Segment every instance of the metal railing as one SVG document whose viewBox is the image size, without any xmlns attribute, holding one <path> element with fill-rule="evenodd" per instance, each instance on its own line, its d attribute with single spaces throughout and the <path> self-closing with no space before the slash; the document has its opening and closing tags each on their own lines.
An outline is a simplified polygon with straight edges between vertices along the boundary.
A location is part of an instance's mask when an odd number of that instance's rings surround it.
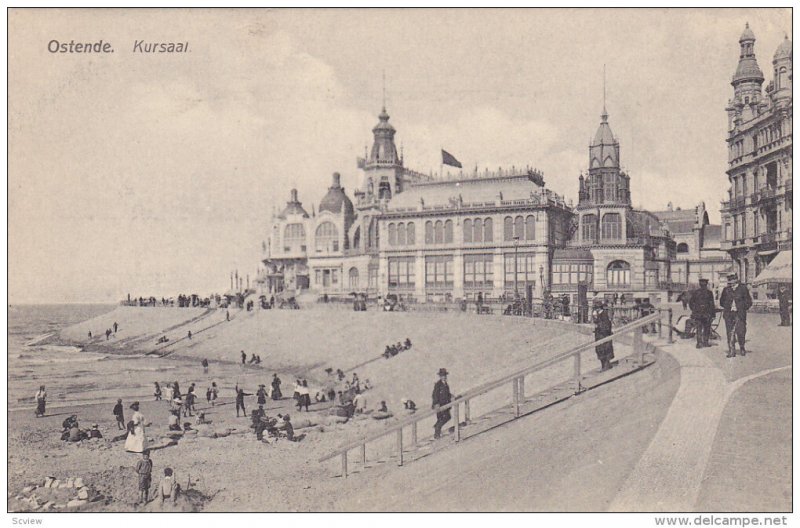
<svg viewBox="0 0 800 528">
<path fill-rule="evenodd" d="M 658 324 L 658 332 L 661 336 L 661 327 L 662 311 L 634 321 L 616 330 L 612 335 L 596 341 L 588 342 L 495 380 L 483 384 L 455 397 L 450 403 L 418 413 L 386 429 L 370 434 L 346 444 L 319 459 L 320 463 L 340 456 L 342 465 L 342 477 L 348 477 L 348 452 L 359 447 L 362 465 L 366 463 L 366 447 L 368 443 L 396 433 L 397 441 L 397 463 L 402 467 L 404 453 L 403 440 L 403 430 L 407 427 L 411 427 L 411 442 L 414 447 L 418 442 L 418 423 L 448 409 L 452 409 L 454 421 L 454 440 L 458 443 L 461 439 L 461 423 L 460 406 L 464 404 L 464 421 L 470 423 L 470 401 L 511 382 L 514 413 L 515 418 L 521 417 L 520 409 L 525 399 L 524 377 L 567 360 L 573 359 L 573 376 L 576 394 L 581 393 L 581 354 L 599 345 L 611 342 L 626 334 L 633 333 L 633 350 L 639 364 L 644 362 L 645 345 L 643 339 L 643 328 L 648 325 Z M 669 338 L 672 343 L 672 312 L 670 308 L 669 313 Z"/>
</svg>

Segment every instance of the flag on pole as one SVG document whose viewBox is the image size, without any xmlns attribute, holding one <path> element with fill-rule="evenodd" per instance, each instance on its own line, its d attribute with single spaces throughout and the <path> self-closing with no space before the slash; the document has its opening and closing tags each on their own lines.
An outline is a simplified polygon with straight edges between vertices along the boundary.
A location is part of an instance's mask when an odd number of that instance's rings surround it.
<svg viewBox="0 0 800 528">
<path fill-rule="evenodd" d="M 441 151 L 442 157 L 442 164 L 451 166 L 459 168 L 462 168 L 462 165 L 453 155 L 442 149 Z"/>
</svg>

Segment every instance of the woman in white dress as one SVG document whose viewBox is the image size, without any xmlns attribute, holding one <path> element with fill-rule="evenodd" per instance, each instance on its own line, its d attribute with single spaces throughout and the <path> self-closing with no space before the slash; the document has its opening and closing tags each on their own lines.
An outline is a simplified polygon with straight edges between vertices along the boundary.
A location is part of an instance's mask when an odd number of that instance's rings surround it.
<svg viewBox="0 0 800 528">
<path fill-rule="evenodd" d="M 131 419 L 133 425 L 128 434 L 125 444 L 125 448 L 127 452 L 143 453 L 147 448 L 147 441 L 145 431 L 145 419 L 142 413 L 139 412 L 139 402 L 135 401 L 130 407 L 134 412 Z"/>
</svg>

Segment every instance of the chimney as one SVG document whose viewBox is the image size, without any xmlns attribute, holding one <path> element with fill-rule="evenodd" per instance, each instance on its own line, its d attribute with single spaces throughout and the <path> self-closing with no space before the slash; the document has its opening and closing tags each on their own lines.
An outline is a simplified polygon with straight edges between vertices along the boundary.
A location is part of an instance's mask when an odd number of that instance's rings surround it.
<svg viewBox="0 0 800 528">
<path fill-rule="evenodd" d="M 290 201 L 293 202 L 297 202 L 298 200 L 298 193 L 297 189 L 291 189 L 290 193 L 291 199 Z"/>
<path fill-rule="evenodd" d="M 332 176 L 332 188 L 340 188 L 340 173 L 336 172 L 334 172 Z"/>
</svg>

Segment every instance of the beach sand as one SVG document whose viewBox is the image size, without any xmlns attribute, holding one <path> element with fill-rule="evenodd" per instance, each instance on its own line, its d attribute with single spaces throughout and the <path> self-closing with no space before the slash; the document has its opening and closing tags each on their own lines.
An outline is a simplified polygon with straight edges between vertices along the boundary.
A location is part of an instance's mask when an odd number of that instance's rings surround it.
<svg viewBox="0 0 800 528">
<path fill-rule="evenodd" d="M 123 451 L 124 441 L 107 442 L 118 433 L 111 411 L 116 396 L 125 397 L 126 410 L 133 396 L 141 400 L 144 417 L 153 424 L 146 431 L 158 444 L 167 432 L 167 401 L 155 402 L 147 396 L 153 380 L 178 379 L 184 392 L 191 382 L 197 382 L 198 410 L 205 410 L 214 430 L 232 432 L 224 438 L 183 437 L 176 445 L 153 450 L 154 486 L 166 466 L 174 469 L 180 484 L 193 490 L 193 508 L 208 511 L 303 511 L 380 510 L 383 504 L 403 504 L 402 509 L 416 509 L 390 497 L 370 494 L 378 484 L 415 489 L 407 469 L 378 468 L 347 479 L 338 478 L 337 460 L 320 464 L 317 459 L 350 439 L 388 426 L 402 417 L 400 398 L 413 398 L 421 409 L 429 408 L 430 394 L 439 367 L 448 368 L 452 392 L 460 393 L 521 366 L 543 359 L 591 338 L 570 324 L 509 317 L 467 314 L 354 312 L 332 306 L 305 310 L 231 311 L 232 321 L 226 322 L 224 310 L 211 311 L 169 308 L 121 308 L 62 331 L 49 341 L 54 344 L 86 346 L 88 328 L 105 328 L 117 321 L 121 326 L 115 339 L 89 342 L 86 352 L 119 356 L 154 369 L 113 375 L 138 378 L 129 387 L 140 387 L 134 395 L 112 394 L 101 403 L 65 402 L 42 418 L 33 418 L 33 408 L 12 412 L 9 417 L 9 510 L 24 511 L 27 506 L 13 498 L 24 487 L 52 476 L 58 478 L 81 477 L 104 498 L 81 508 L 90 511 L 136 511 L 136 481 L 131 469 L 140 456 Z M 267 415 L 290 413 L 296 428 L 306 419 L 319 425 L 295 431 L 307 435 L 301 443 L 280 440 L 270 445 L 258 442 L 249 428 L 250 418 L 235 418 L 232 387 L 237 383 L 253 394 L 260 382 L 268 385 L 274 371 L 282 377 L 284 395 L 289 397 L 295 376 L 308 379 L 313 391 L 330 383 L 325 367 L 358 373 L 362 382 L 368 377 L 375 388 L 366 393 L 370 409 L 384 399 L 396 417 L 382 422 L 363 416 L 340 425 L 327 416 L 328 403 L 312 405 L 310 414 L 296 412 L 291 399 L 267 403 Z M 66 444 L 59 439 L 61 420 L 75 412 L 84 428 L 97 422 L 107 441 Z M 564 380 L 572 373 L 568 362 L 525 381 L 530 392 Z M 645 385 L 620 380 L 618 389 L 609 392 L 616 405 L 635 402 Z M 154 349 L 157 336 L 166 335 L 173 341 L 185 336 L 188 328 L 193 328 L 193 339 L 176 342 L 170 355 L 164 358 L 142 357 Z M 507 402 L 511 395 L 499 391 L 474 403 L 473 417 Z M 379 357 L 385 345 L 408 338 L 414 347 L 388 360 Z M 213 378 L 222 386 L 220 405 L 207 409 L 204 390 Z M 262 366 L 240 366 L 239 351 L 261 354 Z M 653 416 L 672 399 L 667 389 L 652 410 Z M 420 422 L 421 438 L 431 434 L 432 422 Z M 435 456 L 411 465 L 436 464 L 447 458 Z M 199 363 L 205 357 L 211 362 L 210 374 L 204 375 Z M 467 444 L 498 441 L 484 434 Z M 485 509 L 492 509 L 497 499 L 485 494 Z M 459 458 L 459 465 L 468 473 L 471 461 Z M 513 434 L 513 429 L 504 427 L 492 435 Z M 255 397 L 247 397 L 248 412 L 255 407 Z M 584 358 L 585 365 L 594 360 L 591 350 Z M 536 509 L 534 505 L 518 504 L 520 510 Z M 352 497 L 373 497 L 365 502 L 352 501 Z M 378 443 L 374 449 L 391 449 L 391 442 L 384 446 Z M 558 417 L 558 406 L 545 412 Z M 91 371 L 96 362 L 79 368 Z M 574 420 L 583 419 L 579 409 Z M 628 353 L 621 346 L 618 355 Z"/>
</svg>

